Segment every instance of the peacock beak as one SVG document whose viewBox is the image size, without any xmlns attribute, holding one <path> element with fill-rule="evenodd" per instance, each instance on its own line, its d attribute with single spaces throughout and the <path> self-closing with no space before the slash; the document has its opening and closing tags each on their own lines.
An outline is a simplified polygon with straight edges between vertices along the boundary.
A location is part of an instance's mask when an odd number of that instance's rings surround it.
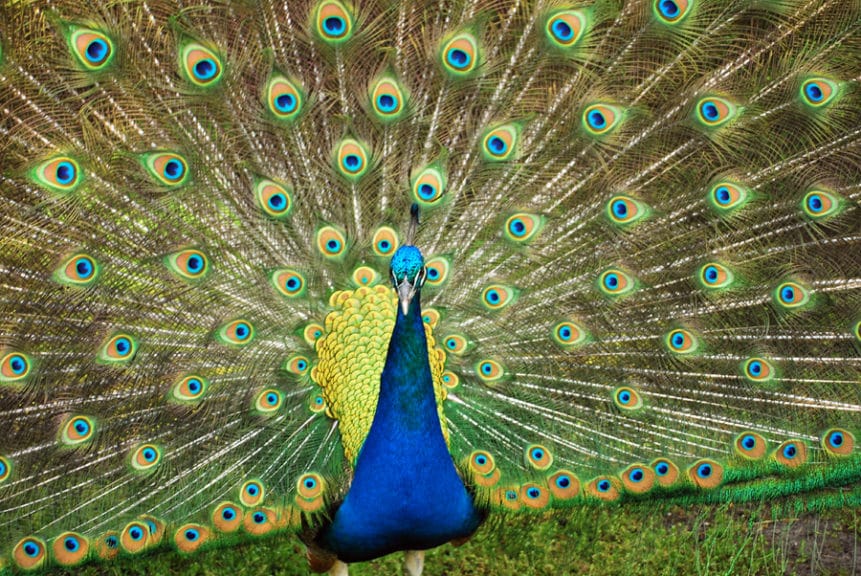
<svg viewBox="0 0 861 576">
<path fill-rule="evenodd" d="M 397 290 L 400 306 L 403 313 L 406 317 L 411 302 L 417 291 L 416 285 L 405 279 L 397 285 Z"/>
<path fill-rule="evenodd" d="M 398 280 L 396 276 L 392 272 L 392 280 L 397 292 L 400 305 L 402 312 L 406 316 L 408 312 L 410 304 L 412 300 L 425 281 L 426 275 L 425 267 L 422 267 L 413 279 L 409 280 L 405 275 L 402 280 Z"/>
</svg>

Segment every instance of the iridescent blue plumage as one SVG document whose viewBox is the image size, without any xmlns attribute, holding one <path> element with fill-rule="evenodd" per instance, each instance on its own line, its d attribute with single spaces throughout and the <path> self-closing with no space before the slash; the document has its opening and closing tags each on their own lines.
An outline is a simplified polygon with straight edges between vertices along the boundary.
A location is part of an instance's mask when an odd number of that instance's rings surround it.
<svg viewBox="0 0 861 576">
<path fill-rule="evenodd" d="M 399 308 L 380 382 L 380 394 L 372 425 L 358 457 L 350 489 L 337 511 L 331 524 L 323 529 L 317 540 L 323 547 L 336 553 L 340 560 L 350 562 L 367 560 L 399 550 L 422 550 L 473 534 L 483 515 L 475 506 L 456 470 L 441 429 L 427 353 L 428 349 L 421 311 L 419 283 L 405 313 Z M 420 251 L 413 246 L 403 246 L 392 257 L 392 276 L 403 278 L 411 273 L 413 278 L 421 272 L 422 259 Z"/>
</svg>

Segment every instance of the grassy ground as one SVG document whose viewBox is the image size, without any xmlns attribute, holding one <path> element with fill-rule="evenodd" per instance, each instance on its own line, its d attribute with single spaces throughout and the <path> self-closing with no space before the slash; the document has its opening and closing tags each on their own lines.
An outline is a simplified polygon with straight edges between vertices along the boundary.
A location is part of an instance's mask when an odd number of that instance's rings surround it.
<svg viewBox="0 0 861 576">
<path fill-rule="evenodd" d="M 448 545 L 427 553 L 425 574 L 454 576 L 481 575 L 514 576 L 551 575 L 784 575 L 861 575 L 861 514 L 851 508 L 797 516 L 776 516 L 764 507 L 725 507 L 717 508 L 667 508 L 661 511 L 586 507 L 562 513 L 517 516 L 496 527 L 484 527 L 474 539 L 458 549 Z M 88 576 L 148 574 L 233 575 L 309 575 L 298 539 L 280 536 L 237 547 L 212 550 L 185 559 L 171 553 L 154 554 L 139 558 L 126 558 L 110 564 L 94 565 L 74 572 Z M 350 575 L 402 574 L 402 555 L 395 555 L 380 560 L 351 566 Z"/>
</svg>

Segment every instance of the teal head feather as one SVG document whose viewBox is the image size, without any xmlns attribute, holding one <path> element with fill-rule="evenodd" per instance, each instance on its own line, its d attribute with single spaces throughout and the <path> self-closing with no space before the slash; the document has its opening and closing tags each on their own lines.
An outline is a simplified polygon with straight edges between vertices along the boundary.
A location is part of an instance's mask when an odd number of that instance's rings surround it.
<svg viewBox="0 0 861 576">
<path fill-rule="evenodd" d="M 420 250 L 411 244 L 400 247 L 393 255 L 390 266 L 390 273 L 394 287 L 397 292 L 402 313 L 407 314 L 411 302 L 423 285 L 427 276 L 427 271 L 424 265 L 424 259 Z"/>
</svg>

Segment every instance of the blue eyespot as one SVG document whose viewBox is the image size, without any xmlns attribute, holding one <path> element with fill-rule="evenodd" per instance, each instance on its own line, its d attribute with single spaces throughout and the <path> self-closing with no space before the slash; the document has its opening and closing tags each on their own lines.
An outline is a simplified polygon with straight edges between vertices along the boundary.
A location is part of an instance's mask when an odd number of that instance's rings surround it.
<svg viewBox="0 0 861 576">
<path fill-rule="evenodd" d="M 275 211 L 279 211 L 284 208 L 287 202 L 286 197 L 280 193 L 272 194 L 267 201 L 268 206 Z"/>
<path fill-rule="evenodd" d="M 308 477 L 304 480 L 304 484 L 305 488 L 310 489 L 308 490 L 315 488 L 317 485 L 317 481 L 312 477 Z"/>
<path fill-rule="evenodd" d="M 189 379 L 187 383 L 188 388 L 190 392 L 194 394 L 198 393 L 202 389 L 202 384 L 199 380 L 195 379 Z"/>
<path fill-rule="evenodd" d="M 240 323 L 235 326 L 235 334 L 237 338 L 241 340 L 247 338 L 250 333 L 250 327 L 244 323 Z"/>
<path fill-rule="evenodd" d="M 748 450 L 752 450 L 756 445 L 756 438 L 751 435 L 747 435 L 742 438 L 741 444 L 744 448 Z"/>
<path fill-rule="evenodd" d="M 821 196 L 817 194 L 809 194 L 807 201 L 807 205 L 809 210 L 814 213 L 818 213 L 822 211 L 824 205 Z"/>
<path fill-rule="evenodd" d="M 661 0 L 659 4 L 659 9 L 662 15 L 669 19 L 673 19 L 677 17 L 680 11 L 678 6 L 675 1 L 671 0 Z"/>
<path fill-rule="evenodd" d="M 680 333 L 675 333 L 671 339 L 671 343 L 673 347 L 678 349 L 683 347 L 685 343 L 685 339 L 684 335 Z"/>
<path fill-rule="evenodd" d="M 361 169 L 362 163 L 362 159 L 358 155 L 354 154 L 349 154 L 344 157 L 344 164 L 348 171 L 355 172 Z"/>
<path fill-rule="evenodd" d="M 783 302 L 788 303 L 792 303 L 795 298 L 795 291 L 793 287 L 789 286 L 785 286 L 780 292 L 780 297 Z"/>
<path fill-rule="evenodd" d="M 602 480 L 597 483 L 597 488 L 599 492 L 608 492 L 611 488 L 611 484 L 608 480 L 604 479 L 606 480 Z"/>
<path fill-rule="evenodd" d="M 94 268 L 92 260 L 86 257 L 81 257 L 76 260 L 75 265 L 75 270 L 78 277 L 82 279 L 86 279 L 93 275 Z"/>
<path fill-rule="evenodd" d="M 729 204 L 732 198 L 731 194 L 729 190 L 726 186 L 719 186 L 715 191 L 715 197 L 720 205 L 724 205 Z"/>
<path fill-rule="evenodd" d="M 521 218 L 517 218 L 512 220 L 509 226 L 510 233 L 516 237 L 523 237 L 527 231 L 527 227 Z"/>
<path fill-rule="evenodd" d="M 704 274 L 706 281 L 710 284 L 714 283 L 718 279 L 719 273 L 716 267 L 712 265 L 710 265 L 705 268 Z"/>
<path fill-rule="evenodd" d="M 80 435 L 83 436 L 87 435 L 90 429 L 89 425 L 84 419 L 80 419 L 75 422 L 74 427 L 75 431 Z"/>
<path fill-rule="evenodd" d="M 701 478 L 705 479 L 710 477 L 712 475 L 713 469 L 711 465 L 707 464 L 701 464 L 697 469 L 697 475 Z"/>
<path fill-rule="evenodd" d="M 557 19 L 552 25 L 552 31 L 555 37 L 562 42 L 565 43 L 569 42 L 573 37 L 574 32 L 570 25 L 562 19 Z"/>
<path fill-rule="evenodd" d="M 397 108 L 397 101 L 393 95 L 389 94 L 380 94 L 377 99 L 377 105 L 380 110 L 385 113 L 389 113 L 393 111 Z"/>
<path fill-rule="evenodd" d="M 258 495 L 259 491 L 258 487 L 254 484 L 251 484 L 247 486 L 246 491 L 249 495 L 253 497 Z"/>
<path fill-rule="evenodd" d="M 30 557 L 37 557 L 40 552 L 40 547 L 36 543 L 32 542 L 27 542 L 23 547 L 24 552 Z"/>
<path fill-rule="evenodd" d="M 187 265 L 188 271 L 194 274 L 200 272 L 204 266 L 204 262 L 201 257 L 196 255 L 191 255 L 187 260 Z"/>
<path fill-rule="evenodd" d="M 116 352 L 121 356 L 127 354 L 131 349 L 131 343 L 129 339 L 125 337 L 121 337 L 116 340 L 114 344 Z"/>
<path fill-rule="evenodd" d="M 340 36 L 346 31 L 346 24 L 342 18 L 334 16 L 331 16 L 324 19 L 323 25 L 327 33 L 333 36 Z"/>
<path fill-rule="evenodd" d="M 148 448 L 143 451 L 143 455 L 144 459 L 148 462 L 152 462 L 156 457 L 156 452 L 152 449 Z"/>
<path fill-rule="evenodd" d="M 475 460 L 478 465 L 485 465 L 487 462 L 487 458 L 483 455 L 478 455 Z"/>
<path fill-rule="evenodd" d="M 192 542 L 196 541 L 199 537 L 199 533 L 197 530 L 193 529 L 189 529 L 185 531 L 184 535 L 187 540 L 191 542 Z"/>
<path fill-rule="evenodd" d="M 105 543 L 106 544 L 108 548 L 113 549 L 117 548 L 118 544 L 118 539 L 114 536 L 110 536 L 106 538 Z"/>
<path fill-rule="evenodd" d="M 505 498 L 508 500 L 516 500 L 517 498 L 517 493 L 513 490 L 507 490 L 505 494 Z"/>
<path fill-rule="evenodd" d="M 828 441 L 831 446 L 835 448 L 840 448 L 844 443 L 844 435 L 840 432 L 835 431 L 830 434 L 828 438 Z"/>
<path fill-rule="evenodd" d="M 255 512 L 252 517 L 254 523 L 258 524 L 262 524 L 266 522 L 266 516 L 264 513 L 260 512 Z"/>
<path fill-rule="evenodd" d="M 645 475 L 643 470 L 639 468 L 636 468 L 630 472 L 629 477 L 633 482 L 641 482 Z"/>
<path fill-rule="evenodd" d="M 668 474 L 670 469 L 668 463 L 662 462 L 655 466 L 655 470 L 656 474 L 660 476 L 664 476 Z"/>
<path fill-rule="evenodd" d="M 613 203 L 612 208 L 614 215 L 621 219 L 626 218 L 628 214 L 628 210 L 627 203 L 622 200 L 618 200 Z"/>
<path fill-rule="evenodd" d="M 164 163 L 163 173 L 165 178 L 171 181 L 175 181 L 181 179 L 184 173 L 184 168 L 183 163 L 175 159 L 171 159 Z"/>
<path fill-rule="evenodd" d="M 571 480 L 569 476 L 565 475 L 558 475 L 555 482 L 557 487 L 564 489 L 569 487 L 571 484 Z"/>
<path fill-rule="evenodd" d="M 67 185 L 74 181 L 76 177 L 76 168 L 71 162 L 63 161 L 58 163 L 56 169 L 56 181 L 62 185 Z"/>
<path fill-rule="evenodd" d="M 720 117 L 720 113 L 717 106 L 711 101 L 707 100 L 701 104 L 701 112 L 703 117 L 707 120 L 712 122 L 717 121 Z M 662 5 L 666 2 L 662 2 Z M 676 5 L 671 2 L 674 6 Z"/>
<path fill-rule="evenodd" d="M 231 508 L 228 507 L 223 509 L 221 515 L 224 520 L 229 521 L 233 520 L 236 516 L 236 515 L 235 511 Z"/>
<path fill-rule="evenodd" d="M 784 457 L 788 459 L 793 459 L 797 454 L 797 447 L 793 444 L 789 444 L 784 447 L 783 452 Z"/>
<path fill-rule="evenodd" d="M 275 97 L 275 106 L 278 111 L 284 113 L 291 113 L 297 108 L 297 100 L 295 96 L 289 93 L 285 93 Z"/>
<path fill-rule="evenodd" d="M 106 42 L 101 39 L 93 39 L 88 45 L 85 51 L 86 59 L 93 63 L 97 64 L 103 61 L 109 52 L 109 48 Z"/>
<path fill-rule="evenodd" d="M 536 499 L 540 497 L 541 495 L 541 490 L 536 487 L 532 487 L 527 490 L 527 496 L 531 499 Z"/>
<path fill-rule="evenodd" d="M 750 373 L 754 376 L 758 376 L 762 373 L 763 367 L 761 361 L 755 360 L 748 364 L 748 369 Z"/>
<path fill-rule="evenodd" d="M 507 150 L 508 146 L 506 142 L 501 138 L 497 136 L 491 136 L 488 140 L 487 144 L 493 154 L 499 155 L 503 155 Z"/>
<path fill-rule="evenodd" d="M 597 110 L 594 110 L 588 113 L 587 117 L 590 127 L 596 130 L 601 130 L 606 127 L 607 122 L 605 117 L 603 113 Z"/>
<path fill-rule="evenodd" d="M 618 275 L 614 273 L 610 273 L 605 276 L 604 281 L 606 288 L 613 290 L 617 288 L 619 284 L 619 280 Z"/>
<path fill-rule="evenodd" d="M 144 531 L 137 527 L 133 527 L 129 532 L 129 534 L 132 539 L 133 540 L 138 541 L 142 539 L 144 535 Z"/>
<path fill-rule="evenodd" d="M 433 199 L 436 195 L 436 188 L 430 184 L 424 183 L 418 186 L 418 192 L 420 197 L 425 200 L 429 200 Z"/>
<path fill-rule="evenodd" d="M 459 70 L 467 68 L 470 64 L 471 60 L 471 56 L 465 51 L 458 48 L 454 48 L 449 50 L 446 56 L 447 61 L 450 65 Z"/>
<path fill-rule="evenodd" d="M 626 391 L 623 391 L 619 393 L 618 397 L 619 401 L 623 403 L 624 404 L 628 404 L 631 400 L 631 396 L 630 392 Z"/>
<path fill-rule="evenodd" d="M 76 552 L 79 548 L 79 544 L 76 538 L 69 536 L 64 539 L 63 544 L 66 550 L 70 552 Z"/>
<path fill-rule="evenodd" d="M 217 64 L 211 58 L 204 58 L 194 64 L 193 69 L 195 77 L 199 80 L 204 81 L 212 79 L 216 74 L 218 70 Z"/>
<path fill-rule="evenodd" d="M 814 82 L 809 82 L 805 87 L 805 92 L 807 96 L 810 100 L 814 102 L 818 102 L 823 99 L 824 95 L 820 87 Z"/>
<path fill-rule="evenodd" d="M 9 365 L 13 373 L 17 375 L 23 374 L 26 370 L 28 365 L 26 361 L 22 355 L 15 354 L 10 357 L 9 361 Z"/>
</svg>

